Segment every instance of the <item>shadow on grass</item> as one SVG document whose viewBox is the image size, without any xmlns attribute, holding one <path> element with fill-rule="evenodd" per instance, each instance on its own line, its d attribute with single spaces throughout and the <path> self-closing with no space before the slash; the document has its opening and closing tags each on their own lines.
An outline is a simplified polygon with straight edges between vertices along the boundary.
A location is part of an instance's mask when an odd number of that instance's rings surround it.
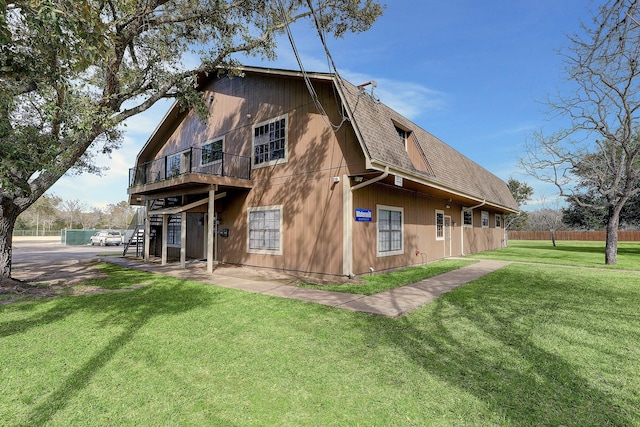
<svg viewBox="0 0 640 427">
<path fill-rule="evenodd" d="M 578 373 L 572 357 L 550 351 L 541 344 L 542 337 L 533 334 L 536 327 L 551 322 L 556 326 L 575 330 L 585 327 L 585 316 L 600 316 L 604 319 L 610 319 L 610 308 L 593 309 L 587 314 L 586 310 L 602 296 L 596 289 L 587 287 L 572 290 L 578 292 L 565 298 L 559 296 L 558 283 L 548 283 L 549 287 L 533 289 L 523 286 L 516 286 L 516 291 L 491 286 L 493 274 L 506 274 L 502 271 L 488 275 L 479 281 L 448 294 L 437 300 L 429 308 L 398 320 L 397 328 L 380 328 L 386 335 L 383 339 L 397 347 L 410 357 L 422 370 L 484 401 L 494 413 L 501 414 L 515 425 L 633 425 L 628 408 L 634 408 L 634 401 L 621 402 L 599 389 Z M 600 349 L 602 359 L 614 357 L 617 363 L 624 364 L 627 354 L 614 348 Z M 511 270 L 508 277 L 516 283 L 529 283 L 528 271 L 515 272 Z M 597 350 L 591 341 L 578 343 L 584 350 Z M 563 346 L 574 348 L 579 345 L 573 342 Z M 601 330 L 596 334 L 606 336 L 609 331 Z M 597 326 L 606 329 L 605 320 Z M 563 315 L 553 316 L 559 309 Z"/>
<path fill-rule="evenodd" d="M 557 241 L 555 248 L 551 242 L 539 241 L 527 241 L 526 245 L 523 245 L 523 250 L 540 250 L 545 251 L 570 252 L 600 254 L 604 256 L 605 242 L 594 242 L 588 241 L 583 244 L 573 241 Z M 626 246 L 624 242 L 619 242 L 617 251 L 618 255 L 631 255 L 640 254 L 640 245 Z"/>
<path fill-rule="evenodd" d="M 138 275 L 134 274 L 138 279 L 143 278 L 152 285 L 128 292 L 89 295 L 55 299 L 47 304 L 51 307 L 43 313 L 37 314 L 28 319 L 0 325 L 0 336 L 21 332 L 44 323 L 54 322 L 81 311 L 93 312 L 104 317 L 103 324 L 117 325 L 122 328 L 122 332 L 114 337 L 103 347 L 99 349 L 53 390 L 41 403 L 34 407 L 24 425 L 44 425 L 86 387 L 92 379 L 118 352 L 122 350 L 153 317 L 179 314 L 201 306 L 213 305 L 216 293 L 199 285 L 172 279 L 167 280 L 157 276 L 146 274 Z"/>
</svg>

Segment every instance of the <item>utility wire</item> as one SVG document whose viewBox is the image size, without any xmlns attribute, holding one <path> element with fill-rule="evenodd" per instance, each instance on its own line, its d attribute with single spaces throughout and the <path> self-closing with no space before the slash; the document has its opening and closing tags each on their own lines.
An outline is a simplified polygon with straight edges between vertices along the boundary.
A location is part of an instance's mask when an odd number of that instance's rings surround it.
<svg viewBox="0 0 640 427">
<path fill-rule="evenodd" d="M 308 73 L 305 69 L 293 37 L 289 23 L 290 22 L 288 16 L 281 0 L 276 0 L 285 25 L 285 30 L 303 77 L 304 82 L 316 108 L 323 118 L 327 125 L 331 127 L 334 132 L 338 131 L 344 122 L 348 119 L 342 111 L 342 120 L 338 125 L 334 125 L 329 118 L 327 113 L 319 99 L 318 95 L 314 88 Z M 325 52 L 328 53 L 328 49 L 324 40 L 324 37 L 319 29 L 320 28 L 316 14 L 309 1 L 308 2 L 324 47 L 325 47 Z M 333 68 L 337 77 L 339 77 L 334 63 Z M 331 58 L 331 62 L 333 65 L 333 61 Z"/>
</svg>

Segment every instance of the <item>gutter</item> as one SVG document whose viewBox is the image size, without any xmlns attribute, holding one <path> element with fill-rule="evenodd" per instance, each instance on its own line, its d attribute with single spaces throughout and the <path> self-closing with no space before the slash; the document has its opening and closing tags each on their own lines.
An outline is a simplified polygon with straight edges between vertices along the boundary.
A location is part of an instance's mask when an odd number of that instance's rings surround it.
<svg viewBox="0 0 640 427">
<path fill-rule="evenodd" d="M 359 189 L 379 181 L 385 179 L 389 174 L 389 167 L 387 166 L 386 165 L 385 169 L 382 174 L 372 179 L 365 181 L 362 182 L 354 186 L 350 187 L 350 191 L 352 192 Z"/>
<path fill-rule="evenodd" d="M 483 199 L 482 203 L 479 204 L 471 207 L 465 208 L 464 206 L 462 210 L 473 210 L 480 207 L 484 206 L 486 203 L 486 199 Z"/>
</svg>

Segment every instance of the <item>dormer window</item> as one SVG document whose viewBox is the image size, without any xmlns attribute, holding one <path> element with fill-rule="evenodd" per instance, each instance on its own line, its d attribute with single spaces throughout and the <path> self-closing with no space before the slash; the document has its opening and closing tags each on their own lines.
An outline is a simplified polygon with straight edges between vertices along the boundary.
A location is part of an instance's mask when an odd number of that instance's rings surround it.
<svg viewBox="0 0 640 427">
<path fill-rule="evenodd" d="M 410 131 L 401 128 L 397 126 L 395 126 L 395 128 L 402 142 L 403 146 L 405 150 L 408 150 L 408 141 L 407 143 L 410 133 Z"/>
</svg>

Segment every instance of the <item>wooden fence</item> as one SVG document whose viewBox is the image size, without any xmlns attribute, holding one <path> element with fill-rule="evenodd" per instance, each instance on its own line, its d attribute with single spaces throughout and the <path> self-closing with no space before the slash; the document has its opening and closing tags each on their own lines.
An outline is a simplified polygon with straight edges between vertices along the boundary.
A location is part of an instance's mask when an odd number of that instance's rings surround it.
<svg viewBox="0 0 640 427">
<path fill-rule="evenodd" d="M 606 231 L 556 231 L 555 235 L 557 240 L 599 241 L 605 242 L 606 238 Z M 509 231 L 508 234 L 509 239 L 514 240 L 551 240 L 551 231 Z M 640 241 L 640 231 L 618 231 L 618 241 L 624 241 L 635 242 Z"/>
</svg>

